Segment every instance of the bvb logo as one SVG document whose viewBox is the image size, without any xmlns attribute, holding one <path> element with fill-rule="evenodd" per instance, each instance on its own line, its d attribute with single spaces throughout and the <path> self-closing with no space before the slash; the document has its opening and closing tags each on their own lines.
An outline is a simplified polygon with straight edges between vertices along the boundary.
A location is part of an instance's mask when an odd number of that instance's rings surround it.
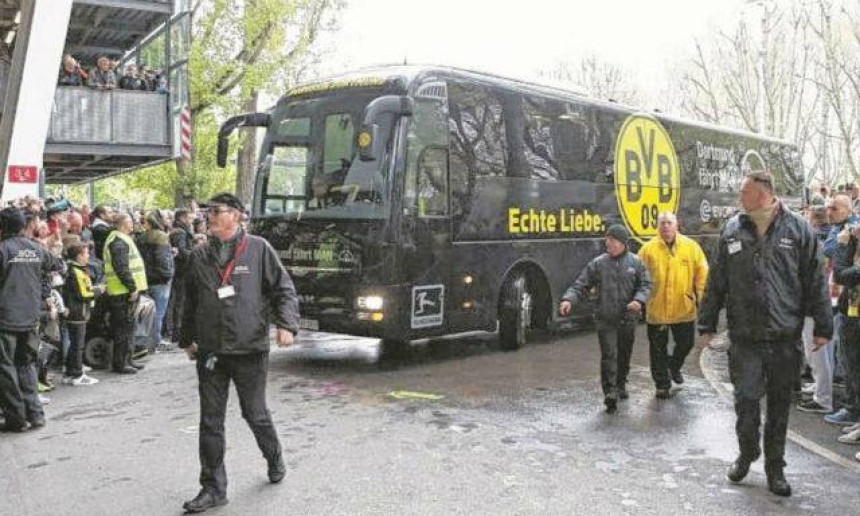
<svg viewBox="0 0 860 516">
<path fill-rule="evenodd" d="M 619 208 L 626 225 L 637 240 L 644 241 L 656 235 L 658 226 L 658 214 L 665 212 L 676 212 L 679 204 L 680 196 L 680 170 L 674 147 L 666 130 L 656 119 L 641 115 L 631 115 L 625 121 L 618 135 L 615 152 L 615 185 Z"/>
</svg>

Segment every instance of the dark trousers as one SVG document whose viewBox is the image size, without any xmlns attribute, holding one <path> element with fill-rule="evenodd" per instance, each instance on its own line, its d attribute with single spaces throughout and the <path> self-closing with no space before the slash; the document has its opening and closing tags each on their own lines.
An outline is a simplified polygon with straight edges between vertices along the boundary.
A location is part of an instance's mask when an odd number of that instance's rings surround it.
<svg viewBox="0 0 860 516">
<path fill-rule="evenodd" d="M 82 363 L 84 350 L 86 339 L 86 323 L 72 323 L 70 322 L 66 324 L 70 342 L 68 351 L 65 357 L 65 376 L 74 378 L 78 378 L 83 374 Z"/>
<path fill-rule="evenodd" d="M 616 398 L 618 389 L 625 388 L 629 370 L 632 348 L 635 336 L 635 323 L 624 323 L 614 325 L 598 324 L 598 335 L 601 351 L 601 383 L 604 396 Z"/>
<path fill-rule="evenodd" d="M 760 455 L 761 396 L 766 396 L 766 419 L 764 431 L 765 468 L 769 471 L 780 470 L 785 466 L 784 453 L 790 408 L 793 398 L 793 385 L 798 372 L 796 365 L 800 351 L 798 343 L 785 341 L 778 342 L 766 341 L 732 343 L 729 353 L 730 376 L 734 387 L 735 409 L 737 418 L 736 429 L 741 457 L 750 461 L 756 460 Z"/>
<path fill-rule="evenodd" d="M 107 304 L 110 320 L 109 322 L 113 344 L 112 366 L 114 370 L 119 370 L 129 365 L 132 351 L 133 333 L 133 313 L 134 303 L 130 302 L 128 295 L 108 296 Z"/>
<path fill-rule="evenodd" d="M 841 334 L 840 339 L 842 365 L 844 375 L 846 402 L 845 408 L 856 417 L 860 417 L 860 319 L 846 316 L 840 329 Z"/>
<path fill-rule="evenodd" d="M 6 423 L 11 426 L 24 426 L 28 420 L 32 422 L 44 418 L 44 411 L 38 396 L 37 379 L 35 364 L 37 353 L 34 348 L 38 346 L 38 334 L 36 330 L 25 332 L 0 332 L 0 399 Z"/>
<path fill-rule="evenodd" d="M 667 389 L 671 387 L 671 374 L 680 370 L 685 360 L 695 343 L 695 321 L 682 323 L 661 325 L 647 324 L 649 343 L 651 375 L 657 389 Z M 672 355 L 668 355 L 668 342 L 670 329 L 674 340 L 675 345 Z"/>
<path fill-rule="evenodd" d="M 211 370 L 207 366 L 211 356 L 201 352 L 197 361 L 201 412 L 199 432 L 199 451 L 201 467 L 200 480 L 201 486 L 220 494 L 226 494 L 227 480 L 224 464 L 225 442 L 224 423 L 230 380 L 235 384 L 243 417 L 251 428 L 260 450 L 268 462 L 281 455 L 281 448 L 271 416 L 266 404 L 266 391 L 268 351 L 243 355 L 217 355 L 217 360 Z"/>
<path fill-rule="evenodd" d="M 177 274 L 173 279 L 163 330 L 163 335 L 173 341 L 178 341 L 181 329 L 185 297 L 185 291 L 184 276 Z"/>
</svg>

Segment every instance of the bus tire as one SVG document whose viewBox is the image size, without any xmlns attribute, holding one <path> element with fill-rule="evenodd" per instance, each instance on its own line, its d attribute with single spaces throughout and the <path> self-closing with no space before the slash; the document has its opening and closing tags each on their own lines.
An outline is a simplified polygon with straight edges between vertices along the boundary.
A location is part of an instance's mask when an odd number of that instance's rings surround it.
<svg viewBox="0 0 860 516">
<path fill-rule="evenodd" d="M 103 337 L 99 336 L 87 340 L 84 347 L 83 358 L 84 363 L 95 369 L 108 369 L 111 363 L 113 350 L 112 342 Z"/>
<path fill-rule="evenodd" d="M 502 288 L 499 309 L 499 339 L 501 350 L 512 351 L 521 348 L 526 342 L 526 333 L 531 321 L 531 311 L 532 297 L 527 288 L 526 276 L 522 273 L 516 273 L 508 278 Z"/>
</svg>

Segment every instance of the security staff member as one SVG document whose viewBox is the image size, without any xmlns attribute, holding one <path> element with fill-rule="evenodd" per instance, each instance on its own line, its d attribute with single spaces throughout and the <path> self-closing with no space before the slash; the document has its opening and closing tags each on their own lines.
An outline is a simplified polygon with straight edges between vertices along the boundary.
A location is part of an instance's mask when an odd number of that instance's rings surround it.
<svg viewBox="0 0 860 516">
<path fill-rule="evenodd" d="M 37 377 L 35 361 L 39 343 L 38 326 L 41 309 L 50 292 L 47 275 L 54 260 L 44 248 L 34 241 L 24 236 L 26 218 L 17 208 L 8 208 L 0 211 L 0 230 L 2 237 L 0 244 L 0 403 L 5 419 L 0 431 L 9 432 L 21 432 L 29 428 L 38 428 L 45 425 L 45 415 L 37 391 Z"/>
<path fill-rule="evenodd" d="M 193 359 L 196 355 L 201 409 L 199 437 L 202 488 L 197 497 L 183 504 L 187 512 L 199 512 L 227 503 L 226 491 L 227 481 L 224 465 L 224 420 L 230 380 L 235 384 L 244 416 L 268 465 L 268 477 L 271 483 L 281 482 L 286 473 L 279 442 L 271 416 L 267 408 L 265 395 L 269 349 L 269 325 L 276 325 L 278 346 L 290 346 L 299 326 L 299 305 L 293 283 L 270 244 L 261 238 L 247 234 L 241 229 L 240 222 L 244 209 L 240 199 L 226 193 L 214 196 L 206 205 L 211 236 L 207 244 L 196 248 L 189 257 L 186 272 L 186 303 L 179 344 Z"/>
<path fill-rule="evenodd" d="M 760 398 L 767 396 L 767 415 L 764 438 L 765 468 L 770 491 L 781 496 L 790 496 L 791 488 L 784 475 L 784 454 L 789 412 L 802 344 L 801 337 L 805 315 L 814 319 L 814 346 L 816 350 L 828 343 L 832 334 L 832 314 L 819 242 L 808 222 L 788 209 L 774 196 L 774 178 L 769 172 L 757 171 L 746 175 L 738 198 L 745 212 L 728 220 L 719 239 L 717 258 L 710 275 L 699 319 L 699 331 L 708 346 L 716 330 L 720 309 L 726 307 L 730 342 L 729 363 L 735 398 L 736 426 L 740 455 L 728 471 L 728 479 L 736 483 L 745 478 L 752 462 L 760 456 Z"/>
<path fill-rule="evenodd" d="M 647 270 L 642 262 L 635 254 L 628 252 L 629 233 L 624 226 L 615 224 L 607 230 L 605 242 L 607 252 L 592 260 L 580 274 L 572 286 L 563 294 L 558 313 L 565 318 L 570 314 L 572 305 L 585 299 L 589 290 L 598 289 L 599 305 L 595 315 L 601 352 L 601 380 L 606 410 L 610 414 L 616 411 L 618 399 L 627 399 L 626 383 L 635 333 L 635 323 L 641 310 L 651 293 L 651 281 Z"/>
<path fill-rule="evenodd" d="M 695 343 L 695 324 L 699 302 L 703 298 L 708 272 L 707 260 L 699 244 L 678 232 L 678 222 L 674 213 L 666 212 L 658 216 L 659 236 L 644 244 L 638 254 L 647 267 L 653 283 L 653 293 L 647 304 L 646 317 L 649 342 L 651 375 L 656 387 L 656 398 L 668 399 L 672 380 L 678 385 L 684 382 L 681 369 L 687 356 Z M 676 345 L 670 357 L 667 350 L 670 329 Z"/>
<path fill-rule="evenodd" d="M 103 253 L 105 269 L 107 302 L 110 318 L 110 325 L 113 331 L 113 371 L 123 374 L 134 374 L 145 366 L 132 360 L 134 311 L 140 294 L 148 288 L 144 261 L 131 235 L 134 229 L 132 217 L 127 214 L 119 214 L 115 220 L 116 228 L 106 239 Z"/>
</svg>

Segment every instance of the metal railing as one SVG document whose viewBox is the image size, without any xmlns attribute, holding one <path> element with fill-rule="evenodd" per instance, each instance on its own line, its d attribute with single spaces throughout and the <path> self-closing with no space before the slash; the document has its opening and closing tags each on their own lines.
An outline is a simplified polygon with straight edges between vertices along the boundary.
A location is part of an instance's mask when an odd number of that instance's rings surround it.
<svg viewBox="0 0 860 516">
<path fill-rule="evenodd" d="M 168 95 L 148 92 L 119 90 L 101 91 L 84 88 L 58 86 L 55 95 L 47 141 L 51 143 L 84 143 L 142 145 L 169 145 L 168 111 L 167 107 Z"/>
</svg>

